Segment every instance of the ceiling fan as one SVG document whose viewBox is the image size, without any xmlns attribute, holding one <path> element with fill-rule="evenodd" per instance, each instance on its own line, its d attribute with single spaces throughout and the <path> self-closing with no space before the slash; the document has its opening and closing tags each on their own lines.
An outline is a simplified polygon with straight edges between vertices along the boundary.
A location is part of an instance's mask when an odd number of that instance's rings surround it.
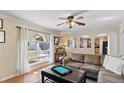
<svg viewBox="0 0 124 93">
<path fill-rule="evenodd" d="M 72 14 L 72 15 L 65 17 L 59 17 L 59 19 L 64 20 L 66 21 L 64 22 L 56 25 L 59 26 L 65 24 L 67 24 L 69 27 L 70 30 L 74 24 L 76 24 L 80 26 L 85 26 L 86 24 L 79 21 L 80 20 L 85 18 L 82 16 L 75 17 L 78 15 L 86 11 L 87 10 L 82 10 L 84 11 L 79 11 L 75 13 Z"/>
</svg>

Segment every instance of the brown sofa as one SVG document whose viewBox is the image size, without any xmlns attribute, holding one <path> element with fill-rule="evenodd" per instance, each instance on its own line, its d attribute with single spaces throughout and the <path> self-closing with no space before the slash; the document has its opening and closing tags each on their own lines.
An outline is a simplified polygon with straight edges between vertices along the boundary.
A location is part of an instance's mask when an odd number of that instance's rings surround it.
<svg viewBox="0 0 124 93">
<path fill-rule="evenodd" d="M 71 56 L 69 57 L 65 57 L 63 61 L 65 66 L 73 67 L 73 68 L 86 70 L 87 74 L 87 77 L 93 78 L 98 80 L 96 81 L 99 83 L 103 83 L 108 82 L 106 83 L 114 82 L 118 82 L 116 83 L 123 82 L 124 82 L 124 76 L 118 75 L 106 69 L 101 65 L 103 65 L 104 57 L 105 56 L 98 55 L 82 54 L 75 53 L 71 53 Z M 124 69 L 123 72 L 124 74 Z"/>
</svg>

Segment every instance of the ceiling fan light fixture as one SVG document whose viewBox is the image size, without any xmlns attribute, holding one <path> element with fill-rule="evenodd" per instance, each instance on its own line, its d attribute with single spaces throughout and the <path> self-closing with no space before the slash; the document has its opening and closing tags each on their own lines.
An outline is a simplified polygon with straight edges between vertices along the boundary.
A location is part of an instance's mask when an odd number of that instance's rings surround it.
<svg viewBox="0 0 124 93">
<path fill-rule="evenodd" d="M 70 30 L 72 27 L 75 23 L 74 21 L 73 21 L 70 21 L 66 22 Z"/>
<path fill-rule="evenodd" d="M 73 15 L 66 17 L 65 23 L 66 23 L 69 29 L 71 29 L 74 24 L 76 24 L 80 26 L 84 26 L 86 24 L 79 21 L 78 22 L 75 17 L 74 19 L 75 16 L 71 16 Z M 79 16 L 77 19 L 80 20 L 78 19 L 83 19 L 85 17 Z M 63 23 L 59 24 L 56 26 L 59 26 L 63 24 Z M 59 18 L 61 18 L 60 16 Z"/>
<path fill-rule="evenodd" d="M 70 24 L 73 26 L 75 24 L 73 20 Z"/>
<path fill-rule="evenodd" d="M 69 29 L 73 28 L 72 27 L 72 25 L 69 25 Z"/>
</svg>

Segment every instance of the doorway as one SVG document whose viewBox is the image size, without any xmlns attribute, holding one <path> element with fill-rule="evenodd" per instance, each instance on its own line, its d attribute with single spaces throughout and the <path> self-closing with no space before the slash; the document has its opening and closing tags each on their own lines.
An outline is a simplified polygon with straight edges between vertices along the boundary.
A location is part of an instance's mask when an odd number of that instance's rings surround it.
<svg viewBox="0 0 124 93">
<path fill-rule="evenodd" d="M 99 34 L 101 35 L 97 35 L 95 38 L 95 54 L 103 55 L 107 55 L 108 53 L 108 36 L 105 34 Z"/>
<path fill-rule="evenodd" d="M 108 48 L 107 50 L 108 46 L 108 41 L 103 41 L 103 47 L 102 51 L 103 55 L 107 55 L 108 53 Z"/>
</svg>

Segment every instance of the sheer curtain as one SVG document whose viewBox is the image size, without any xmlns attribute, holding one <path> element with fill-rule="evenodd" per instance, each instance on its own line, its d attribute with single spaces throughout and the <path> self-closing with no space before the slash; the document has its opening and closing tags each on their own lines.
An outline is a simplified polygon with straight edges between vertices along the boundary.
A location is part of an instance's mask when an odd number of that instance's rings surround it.
<svg viewBox="0 0 124 93">
<path fill-rule="evenodd" d="M 27 41 L 27 37 L 28 39 L 27 32 L 28 30 L 24 28 L 18 27 L 17 28 L 18 32 L 19 30 L 19 34 L 18 47 L 18 56 L 17 67 L 17 71 L 19 75 L 22 75 L 28 72 L 29 72 L 28 60 L 27 55 L 27 44 L 28 46 Z"/>
</svg>

